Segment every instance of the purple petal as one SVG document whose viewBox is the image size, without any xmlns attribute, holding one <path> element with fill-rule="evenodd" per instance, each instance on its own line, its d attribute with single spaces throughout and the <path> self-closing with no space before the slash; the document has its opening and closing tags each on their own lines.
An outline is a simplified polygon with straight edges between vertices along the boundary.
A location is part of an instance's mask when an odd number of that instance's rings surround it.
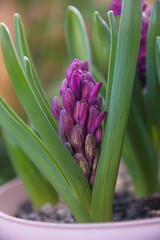
<svg viewBox="0 0 160 240">
<path fill-rule="evenodd" d="M 83 154 L 79 153 L 76 153 L 74 156 L 74 157 L 76 160 L 84 175 L 88 178 L 90 174 L 89 167 L 87 162 Z"/>
<path fill-rule="evenodd" d="M 84 151 L 83 152 L 84 139 L 84 135 L 83 128 L 79 125 L 77 124 L 73 126 L 71 130 L 70 138 L 70 142 L 71 144 L 74 148 L 77 153 L 83 153 Z"/>
<path fill-rule="evenodd" d="M 83 128 L 85 125 L 86 120 L 88 111 L 88 105 L 85 100 L 80 100 L 82 101 L 78 101 L 76 102 L 73 114 L 75 120 L 77 124 L 81 125 Z"/>
<path fill-rule="evenodd" d="M 96 120 L 92 126 L 91 132 L 94 133 L 96 129 L 100 127 L 104 118 L 105 117 L 107 112 L 105 111 L 104 111 L 99 114 L 99 115 L 96 119 Z"/>
<path fill-rule="evenodd" d="M 86 80 L 95 84 L 96 82 L 92 76 L 90 72 L 87 72 L 85 75 L 84 80 Z"/>
<path fill-rule="evenodd" d="M 96 140 L 93 134 L 89 134 L 86 136 L 85 145 L 85 155 L 89 165 L 90 169 L 92 168 L 92 161 L 95 154 L 96 144 Z"/>
<path fill-rule="evenodd" d="M 99 151 L 100 150 L 96 149 L 95 158 L 94 156 L 92 171 L 89 181 L 90 182 L 90 186 L 92 187 L 94 183 L 94 180 L 95 176 L 98 163 L 99 157 Z"/>
<path fill-rule="evenodd" d="M 52 115 L 57 119 L 59 119 L 60 112 L 62 111 L 62 108 L 58 98 L 56 97 L 54 97 L 52 101 Z"/>
<path fill-rule="evenodd" d="M 92 105 L 92 106 L 89 107 L 89 113 L 87 123 L 87 132 L 88 134 L 92 134 L 93 133 L 92 130 L 94 124 L 96 120 L 99 113 L 98 109 L 97 108 L 97 107 Z"/>
<path fill-rule="evenodd" d="M 100 110 L 101 110 L 103 103 L 103 98 L 101 96 L 97 96 L 97 97 L 93 103 L 93 105 L 96 105 L 99 111 Z"/>
<path fill-rule="evenodd" d="M 100 89 L 102 85 L 102 82 L 99 82 L 95 84 L 94 88 L 93 88 L 88 101 L 90 105 L 94 100 L 95 100 L 99 93 Z"/>
<path fill-rule="evenodd" d="M 73 115 L 73 111 L 75 103 L 75 98 L 73 93 L 71 89 L 69 88 L 68 88 L 64 90 L 62 96 L 62 103 L 64 107 L 70 115 L 71 116 Z"/>
<path fill-rule="evenodd" d="M 72 63 L 68 68 L 66 72 L 66 77 L 69 82 L 70 77 L 71 79 L 72 74 L 74 71 L 75 70 L 81 69 L 80 68 L 80 61 L 78 59 L 74 59 Z"/>
<path fill-rule="evenodd" d="M 77 71 L 73 73 L 69 82 L 67 83 L 69 83 L 69 87 L 70 87 L 74 94 L 78 101 L 80 99 L 81 93 L 80 88 L 81 82 L 81 78 L 82 80 L 83 74 L 79 71 Z"/>
<path fill-rule="evenodd" d="M 100 125 L 100 127 L 96 129 L 95 134 L 95 136 L 97 147 L 101 144 L 102 136 L 102 128 Z"/>
<path fill-rule="evenodd" d="M 68 83 L 67 85 L 67 79 L 64 79 L 62 82 L 61 86 L 60 87 L 59 93 L 62 98 L 63 91 L 64 92 L 67 87 Z"/>
<path fill-rule="evenodd" d="M 64 133 L 68 140 L 70 139 L 70 136 L 71 130 L 73 126 L 73 121 L 72 119 L 65 109 L 60 112 L 59 123 L 59 127 L 61 132 Z"/>
<path fill-rule="evenodd" d="M 89 65 L 88 61 L 83 61 L 85 62 L 81 62 L 81 70 L 84 71 L 88 72 L 89 70 Z"/>
<path fill-rule="evenodd" d="M 91 82 L 89 82 L 85 80 L 84 82 L 83 80 L 82 89 L 82 99 L 86 100 L 88 103 L 89 98 L 93 88 L 94 88 L 94 84 Z"/>
</svg>

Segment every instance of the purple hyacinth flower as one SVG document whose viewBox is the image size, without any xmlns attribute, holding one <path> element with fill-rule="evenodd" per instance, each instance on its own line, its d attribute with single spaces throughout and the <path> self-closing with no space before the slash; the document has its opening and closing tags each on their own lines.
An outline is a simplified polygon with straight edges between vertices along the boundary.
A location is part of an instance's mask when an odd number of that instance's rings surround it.
<svg viewBox="0 0 160 240">
<path fill-rule="evenodd" d="M 149 12 L 147 9 L 147 5 L 145 1 L 143 0 L 142 3 L 142 24 L 141 33 L 140 46 L 138 55 L 137 66 L 136 70 L 138 74 L 140 77 L 142 84 L 142 86 L 145 85 L 145 81 L 146 63 L 146 47 L 147 37 L 149 22 Z M 109 5 L 109 10 L 112 10 L 114 13 L 114 15 L 121 15 L 122 5 L 122 0 L 112 0 L 112 2 L 110 6 Z"/>
<path fill-rule="evenodd" d="M 102 84 L 101 82 L 97 83 L 89 71 L 88 66 L 88 62 L 86 61 L 83 62 L 75 58 L 68 68 L 66 73 L 66 77 L 63 81 L 60 88 L 59 93 L 62 99 L 62 107 L 57 97 L 55 97 L 52 102 L 52 113 L 55 118 L 58 119 L 58 133 L 61 139 L 66 147 L 75 159 L 85 176 L 86 176 L 91 187 L 93 186 L 100 150 L 100 145 L 102 137 L 102 122 L 107 112 L 101 112 L 102 102 L 102 97 L 98 96 Z"/>
</svg>

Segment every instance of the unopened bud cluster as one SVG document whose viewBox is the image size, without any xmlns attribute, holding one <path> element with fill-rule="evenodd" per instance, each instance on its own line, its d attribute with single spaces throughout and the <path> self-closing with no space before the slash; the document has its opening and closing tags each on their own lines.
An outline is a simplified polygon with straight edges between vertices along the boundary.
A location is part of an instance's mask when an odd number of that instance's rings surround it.
<svg viewBox="0 0 160 240">
<path fill-rule="evenodd" d="M 52 101 L 52 113 L 54 117 L 58 120 L 58 133 L 61 139 L 67 148 L 73 156 L 77 162 L 79 166 L 88 180 L 91 186 L 93 185 L 96 169 L 99 157 L 100 150 L 100 146 L 102 135 L 102 122 L 106 114 L 106 111 L 101 112 L 102 102 L 102 98 L 98 96 L 102 83 L 100 82 L 96 83 L 88 69 L 88 61 L 82 62 L 75 58 L 72 63 L 68 68 L 66 73 L 66 77 L 63 81 L 61 85 L 59 93 L 62 99 L 62 106 L 57 97 L 54 97 Z"/>
</svg>

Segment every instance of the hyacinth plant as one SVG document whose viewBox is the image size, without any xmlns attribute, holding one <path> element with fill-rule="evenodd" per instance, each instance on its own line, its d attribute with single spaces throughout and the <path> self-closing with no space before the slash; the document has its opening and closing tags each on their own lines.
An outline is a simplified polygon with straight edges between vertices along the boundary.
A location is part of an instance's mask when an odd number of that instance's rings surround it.
<svg viewBox="0 0 160 240">
<path fill-rule="evenodd" d="M 160 136 L 159 116 L 160 62 L 160 31 L 159 22 L 160 2 L 155 0 L 152 11 L 148 14 L 147 26 L 148 32 L 146 42 L 148 46 L 142 44 L 144 13 L 146 8 L 141 0 L 123 0 L 123 4 L 116 4 L 120 1 L 113 1 L 114 7 L 118 6 L 121 15 L 118 32 L 113 11 L 109 11 L 105 21 L 96 10 L 93 16 L 93 37 L 92 42 L 93 50 L 92 54 L 83 18 L 77 9 L 71 6 L 67 10 L 65 25 L 66 37 L 70 63 L 59 91 L 60 98 L 54 97 L 51 104 L 46 97 L 42 89 L 29 52 L 22 22 L 18 14 L 14 15 L 16 50 L 14 47 L 8 29 L 4 24 L 0 24 L 0 36 L 3 55 L 7 70 L 15 90 L 29 118 L 29 125 L 19 118 L 3 99 L 1 99 L 0 112 L 0 121 L 4 134 L 9 154 L 17 172 L 21 178 L 36 208 L 46 201 L 51 201 L 54 205 L 61 196 L 70 209 L 78 222 L 103 222 L 112 220 L 112 206 L 119 164 L 122 155 L 131 174 L 138 195 L 145 195 L 157 191 L 158 187 L 158 160 Z M 143 65 L 143 77 L 147 81 L 145 85 L 141 85 L 140 64 Z M 145 55 L 142 54 L 147 63 L 142 63 L 141 56 L 143 46 Z"/>
</svg>

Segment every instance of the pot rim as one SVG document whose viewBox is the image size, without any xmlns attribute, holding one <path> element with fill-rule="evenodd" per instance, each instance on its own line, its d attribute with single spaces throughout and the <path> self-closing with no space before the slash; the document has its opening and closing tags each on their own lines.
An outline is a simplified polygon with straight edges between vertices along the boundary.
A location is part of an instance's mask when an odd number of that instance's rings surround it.
<svg viewBox="0 0 160 240">
<path fill-rule="evenodd" d="M 160 224 L 160 218 L 156 218 L 139 220 L 133 220 L 120 222 L 100 223 L 70 223 L 72 224 L 66 223 L 51 223 L 36 221 L 22 219 L 11 216 L 1 211 L 0 212 L 0 220 L 3 220 L 16 223 L 19 224 L 37 227 L 46 228 L 54 228 L 59 229 L 57 228 L 64 229 L 94 229 L 113 228 L 120 228 L 133 227 L 137 226 L 137 227 L 150 225 L 159 224 Z M 6 183 L 0 187 L 0 195 L 1 195 L 5 192 L 11 188 L 13 188 L 20 184 L 20 180 L 18 179 L 14 179 Z"/>
</svg>

